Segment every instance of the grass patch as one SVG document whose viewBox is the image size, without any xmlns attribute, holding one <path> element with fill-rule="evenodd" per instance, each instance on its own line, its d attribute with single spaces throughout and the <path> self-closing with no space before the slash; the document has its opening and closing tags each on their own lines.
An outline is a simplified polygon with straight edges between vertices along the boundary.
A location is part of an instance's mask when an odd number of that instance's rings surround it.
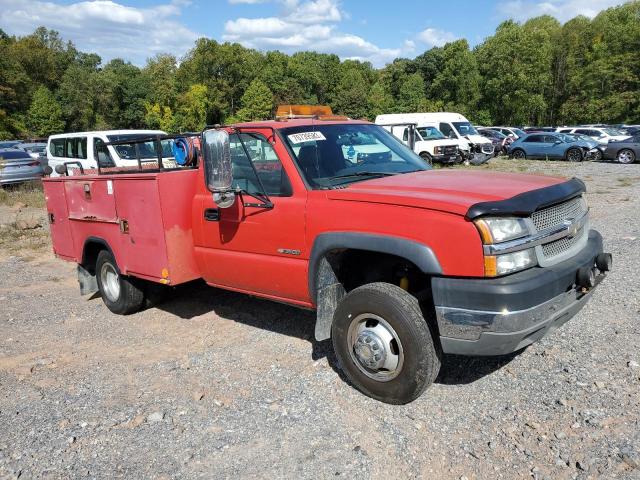
<svg viewBox="0 0 640 480">
<path fill-rule="evenodd" d="M 0 249 L 13 254 L 21 253 L 27 250 L 34 251 L 43 251 L 50 248 L 50 239 L 48 229 L 40 227 L 34 229 L 24 230 L 17 228 L 16 223 L 9 224 L 0 225 Z"/>
<path fill-rule="evenodd" d="M 0 187 L 0 205 L 15 206 L 13 205 L 21 204 L 32 207 L 41 208 L 45 207 L 45 200 L 42 185 L 40 182 L 30 182 L 13 186 L 11 185 Z"/>
</svg>

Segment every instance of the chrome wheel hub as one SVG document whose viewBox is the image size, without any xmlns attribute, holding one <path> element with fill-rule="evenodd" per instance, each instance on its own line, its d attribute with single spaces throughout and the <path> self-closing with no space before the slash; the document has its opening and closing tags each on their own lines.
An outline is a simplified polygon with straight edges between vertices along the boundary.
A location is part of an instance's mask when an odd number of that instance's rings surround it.
<svg viewBox="0 0 640 480">
<path fill-rule="evenodd" d="M 358 369 L 370 378 L 380 381 L 388 381 L 396 377 L 401 371 L 404 358 L 402 347 L 398 336 L 389 323 L 379 316 L 374 314 L 361 314 L 354 318 L 349 326 L 348 335 L 349 348 L 351 357 Z"/>
<path fill-rule="evenodd" d="M 100 278 L 104 293 L 109 300 L 113 302 L 117 302 L 120 295 L 120 289 L 119 276 L 114 266 L 109 263 L 104 263 L 101 268 L 100 273 Z"/>
</svg>

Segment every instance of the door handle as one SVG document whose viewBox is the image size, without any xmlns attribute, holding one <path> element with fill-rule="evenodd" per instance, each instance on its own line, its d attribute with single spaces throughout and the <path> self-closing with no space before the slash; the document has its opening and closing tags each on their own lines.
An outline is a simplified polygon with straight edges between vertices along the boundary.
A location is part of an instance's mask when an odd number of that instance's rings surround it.
<svg viewBox="0 0 640 480">
<path fill-rule="evenodd" d="M 204 219 L 207 221 L 219 221 L 220 218 L 220 214 L 219 209 L 215 208 L 209 208 L 204 210 Z"/>
</svg>

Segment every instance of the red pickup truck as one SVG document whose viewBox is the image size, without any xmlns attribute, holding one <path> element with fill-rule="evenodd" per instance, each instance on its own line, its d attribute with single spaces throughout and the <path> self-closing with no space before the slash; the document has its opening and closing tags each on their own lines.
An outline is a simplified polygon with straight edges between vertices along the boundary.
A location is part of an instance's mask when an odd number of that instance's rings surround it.
<svg viewBox="0 0 640 480">
<path fill-rule="evenodd" d="M 77 263 L 81 294 L 99 291 L 108 309 L 121 315 L 141 310 L 154 285 L 172 286 L 202 278 L 210 285 L 316 310 L 315 338 L 319 341 L 331 339 L 339 364 L 351 382 L 365 394 L 385 402 L 400 404 L 414 400 L 436 379 L 443 354 L 500 355 L 523 349 L 567 321 L 580 310 L 611 265 L 611 255 L 604 253 L 600 233 L 590 230 L 584 183 L 577 179 L 459 170 L 434 170 L 383 128 L 364 121 L 318 116 L 209 128 L 194 138 L 200 145 L 191 164 L 176 168 L 163 168 L 161 153 L 156 165 L 81 172 L 67 165 L 63 176 L 43 180 L 54 250 L 57 257 Z M 159 146 L 161 138 L 145 140 Z"/>
</svg>

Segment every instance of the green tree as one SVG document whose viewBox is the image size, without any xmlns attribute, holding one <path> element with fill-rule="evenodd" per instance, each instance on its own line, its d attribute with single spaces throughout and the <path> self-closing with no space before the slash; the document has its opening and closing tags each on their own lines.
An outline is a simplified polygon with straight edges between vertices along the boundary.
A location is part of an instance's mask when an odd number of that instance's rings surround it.
<svg viewBox="0 0 640 480">
<path fill-rule="evenodd" d="M 45 86 L 40 86 L 35 92 L 31 105 L 28 111 L 27 122 L 27 127 L 34 136 L 41 137 L 46 137 L 52 134 L 59 133 L 63 131 L 65 125 L 62 119 L 62 109 L 51 92 Z"/>
<path fill-rule="evenodd" d="M 334 111 L 339 114 L 346 115 L 352 118 L 366 118 L 368 115 L 368 87 L 367 82 L 356 62 L 348 63 L 345 62 L 342 66 L 342 73 L 336 89 L 336 92 L 331 106 Z"/>
<path fill-rule="evenodd" d="M 202 84 L 195 84 L 190 86 L 188 91 L 179 97 L 178 102 L 178 109 L 175 115 L 175 129 L 178 131 L 198 131 L 203 129 L 207 122 L 208 100 L 208 90 L 206 86 Z"/>
<path fill-rule="evenodd" d="M 271 118 L 273 109 L 273 95 L 270 89 L 261 81 L 256 78 L 249 86 L 241 98 L 242 108 L 237 112 L 237 116 L 240 121 L 263 120 Z"/>
<path fill-rule="evenodd" d="M 401 86 L 398 97 L 398 101 L 400 108 L 403 112 L 418 112 L 424 109 L 426 104 L 425 87 L 424 81 L 420 73 L 416 72 L 406 77 Z"/>
<path fill-rule="evenodd" d="M 394 100 L 388 88 L 383 81 L 377 81 L 371 88 L 368 99 L 369 109 L 369 119 L 374 120 L 377 115 L 388 113 L 393 111 L 394 105 Z"/>
</svg>

